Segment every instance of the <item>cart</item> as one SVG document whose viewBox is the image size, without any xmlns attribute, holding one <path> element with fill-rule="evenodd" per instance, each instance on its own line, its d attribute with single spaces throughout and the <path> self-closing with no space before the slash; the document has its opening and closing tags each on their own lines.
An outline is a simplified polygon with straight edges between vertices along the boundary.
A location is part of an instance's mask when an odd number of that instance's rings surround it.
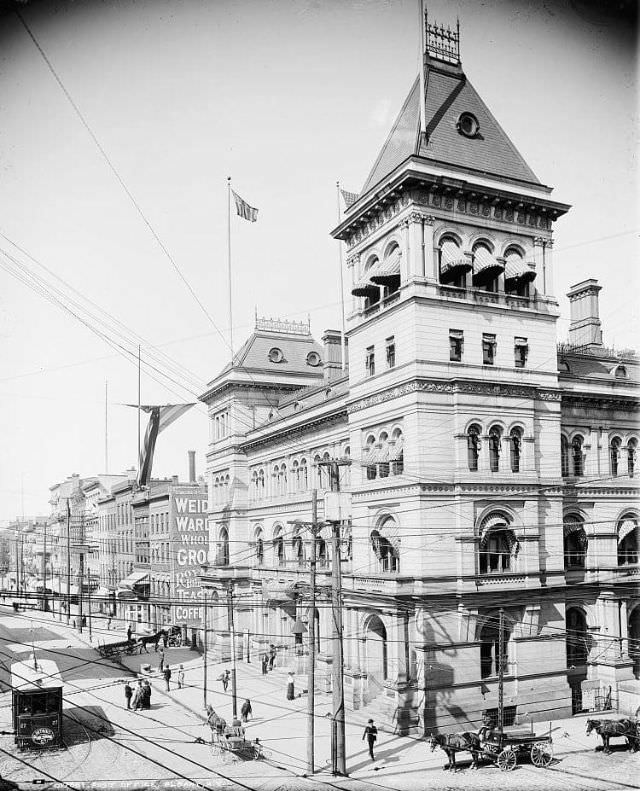
<svg viewBox="0 0 640 791">
<path fill-rule="evenodd" d="M 244 735 L 235 735 L 232 733 L 223 733 L 215 740 L 211 744 L 212 751 L 215 756 L 222 756 L 224 761 L 255 760 L 266 759 L 269 755 L 258 738 L 252 740 L 246 739 Z"/>
<path fill-rule="evenodd" d="M 493 762 L 503 771 L 510 771 L 514 769 L 520 757 L 528 755 L 534 766 L 541 768 L 549 767 L 553 759 L 553 747 L 550 733 L 543 735 L 532 733 L 527 734 L 502 732 L 498 730 L 489 730 L 485 736 L 481 735 L 480 748 L 480 757 Z"/>
</svg>

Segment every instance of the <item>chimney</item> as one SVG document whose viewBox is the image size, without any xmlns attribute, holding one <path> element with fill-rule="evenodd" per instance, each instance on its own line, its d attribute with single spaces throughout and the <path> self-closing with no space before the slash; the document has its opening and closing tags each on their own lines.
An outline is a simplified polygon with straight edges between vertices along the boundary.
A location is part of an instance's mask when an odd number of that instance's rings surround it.
<svg viewBox="0 0 640 791">
<path fill-rule="evenodd" d="M 179 476 L 177 475 L 173 475 L 172 474 L 171 479 L 172 484 L 178 484 L 179 482 Z"/>
<path fill-rule="evenodd" d="M 196 462 L 195 458 L 196 454 L 195 450 L 188 450 L 188 463 L 189 477 L 188 479 L 190 483 L 196 483 Z"/>
<path fill-rule="evenodd" d="M 324 353 L 323 372 L 325 381 L 330 381 L 341 376 L 341 347 L 342 337 L 340 331 L 336 330 L 326 330 L 322 337 L 322 341 L 324 345 Z"/>
<path fill-rule="evenodd" d="M 596 279 L 589 279 L 572 286 L 567 295 L 570 302 L 570 312 L 569 343 L 578 346 L 602 345 L 602 336 L 601 323 L 599 317 L 599 292 L 602 288 Z"/>
<path fill-rule="evenodd" d="M 137 476 L 137 469 L 134 467 L 129 467 L 125 472 L 129 481 L 133 481 L 136 480 Z"/>
</svg>

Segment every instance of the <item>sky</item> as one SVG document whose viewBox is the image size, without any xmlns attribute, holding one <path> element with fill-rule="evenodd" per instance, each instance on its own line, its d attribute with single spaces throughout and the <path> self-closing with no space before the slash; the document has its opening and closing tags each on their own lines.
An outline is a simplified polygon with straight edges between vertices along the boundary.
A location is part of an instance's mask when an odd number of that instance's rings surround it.
<svg viewBox="0 0 640 791">
<path fill-rule="evenodd" d="M 236 349 L 253 329 L 254 315 L 310 321 L 315 336 L 340 325 L 337 244 L 329 234 L 337 222 L 336 181 L 358 193 L 418 71 L 418 0 L 92 0 L 17 4 L 33 38 L 11 8 L 0 15 L 0 263 L 17 262 L 58 285 L 58 299 L 84 323 L 0 268 L 0 520 L 48 513 L 49 487 L 73 474 L 117 473 L 137 464 L 137 417 L 128 404 L 137 403 L 137 342 L 142 346 L 142 403 L 193 402 L 229 359 L 227 296 L 227 176 L 239 194 L 260 212 L 256 224 L 232 219 L 233 329 Z M 462 63 L 466 74 L 541 181 L 555 188 L 552 197 L 573 207 L 555 226 L 555 288 L 560 303 L 559 340 L 567 336 L 568 303 L 563 296 L 571 285 L 592 276 L 603 286 L 600 304 L 606 345 L 638 348 L 637 59 L 634 21 L 613 2 L 578 0 L 428 0 L 429 17 L 447 25 L 460 18 Z M 187 450 L 196 449 L 198 473 L 204 473 L 208 431 L 205 407 L 200 403 L 160 436 L 153 475 L 187 477 Z M 101 310 L 111 329 L 96 335 L 95 314 Z M 122 334 L 114 347 L 114 321 Z"/>
</svg>

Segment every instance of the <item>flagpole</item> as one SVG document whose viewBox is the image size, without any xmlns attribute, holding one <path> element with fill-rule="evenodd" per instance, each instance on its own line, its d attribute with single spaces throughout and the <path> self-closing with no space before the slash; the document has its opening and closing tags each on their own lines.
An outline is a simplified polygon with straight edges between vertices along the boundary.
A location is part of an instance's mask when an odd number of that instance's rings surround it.
<svg viewBox="0 0 640 791">
<path fill-rule="evenodd" d="M 229 325 L 229 343 L 231 359 L 231 364 L 233 367 L 233 326 L 232 303 L 232 281 L 231 276 L 232 272 L 231 261 L 231 177 L 227 177 L 227 189 L 228 219 L 227 227 L 228 235 L 228 303 Z"/>
<path fill-rule="evenodd" d="M 344 287 L 343 276 L 343 265 L 342 242 L 338 238 L 339 258 L 339 277 L 340 293 L 341 315 L 341 369 L 344 374 L 346 367 L 346 340 L 345 317 Z M 340 197 L 340 184 L 338 180 L 336 183 L 337 205 L 337 213 L 338 225 L 341 220 Z"/>
<path fill-rule="evenodd" d="M 105 469 L 105 474 L 108 474 L 108 380 L 105 380 L 105 432 L 104 443 Z"/>
<path fill-rule="evenodd" d="M 420 121 L 421 143 L 426 131 L 425 83 L 424 64 L 424 56 L 426 47 L 425 34 L 426 20 L 424 4 L 424 0 L 419 0 L 420 25 L 419 48 L 419 76 L 420 98 Z"/>
<path fill-rule="evenodd" d="M 141 348 L 138 344 L 138 396 L 137 419 L 137 436 L 138 458 L 138 469 L 140 473 L 140 462 L 141 440 Z"/>
</svg>

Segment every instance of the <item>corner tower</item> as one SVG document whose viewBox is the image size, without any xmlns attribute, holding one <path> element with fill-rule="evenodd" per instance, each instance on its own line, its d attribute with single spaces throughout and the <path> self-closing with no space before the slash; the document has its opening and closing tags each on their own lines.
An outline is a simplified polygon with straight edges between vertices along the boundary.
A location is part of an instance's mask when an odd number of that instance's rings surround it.
<svg viewBox="0 0 640 791">
<path fill-rule="evenodd" d="M 460 33 L 425 20 L 423 65 L 362 188 L 332 236 L 345 241 L 352 302 L 348 317 L 350 443 L 354 462 L 352 473 L 353 565 L 370 575 L 394 576 L 383 590 L 391 594 L 380 617 L 391 644 L 405 648 L 408 597 L 416 604 L 408 639 L 409 647 L 376 671 L 385 677 L 384 704 L 406 709 L 408 721 L 422 720 L 422 726 L 457 727 L 453 703 L 479 723 L 496 690 L 491 679 L 496 665 L 489 628 L 505 602 L 520 673 L 537 675 L 541 656 L 560 673 L 566 660 L 561 650 L 541 648 L 536 636 L 565 625 L 555 608 L 546 606 L 541 590 L 562 582 L 562 540 L 554 526 L 561 524 L 560 413 L 556 352 L 558 305 L 553 292 L 553 223 L 570 208 L 552 199 L 467 78 L 460 61 Z M 560 716 L 570 710 L 570 691 L 565 679 L 550 682 L 547 676 L 520 698 L 535 718 L 544 685 L 548 708 Z M 414 711 L 415 691 L 429 686 L 430 696 L 423 711 Z M 349 623 L 354 633 L 367 633 L 368 622 Z M 516 646 L 515 639 L 525 634 L 533 640 Z M 363 607 L 357 594 L 346 606 Z M 377 693 L 370 687 L 362 692 L 364 700 Z M 433 668 L 427 684 L 423 667 Z M 412 650 L 417 661 L 406 663 Z"/>
</svg>

